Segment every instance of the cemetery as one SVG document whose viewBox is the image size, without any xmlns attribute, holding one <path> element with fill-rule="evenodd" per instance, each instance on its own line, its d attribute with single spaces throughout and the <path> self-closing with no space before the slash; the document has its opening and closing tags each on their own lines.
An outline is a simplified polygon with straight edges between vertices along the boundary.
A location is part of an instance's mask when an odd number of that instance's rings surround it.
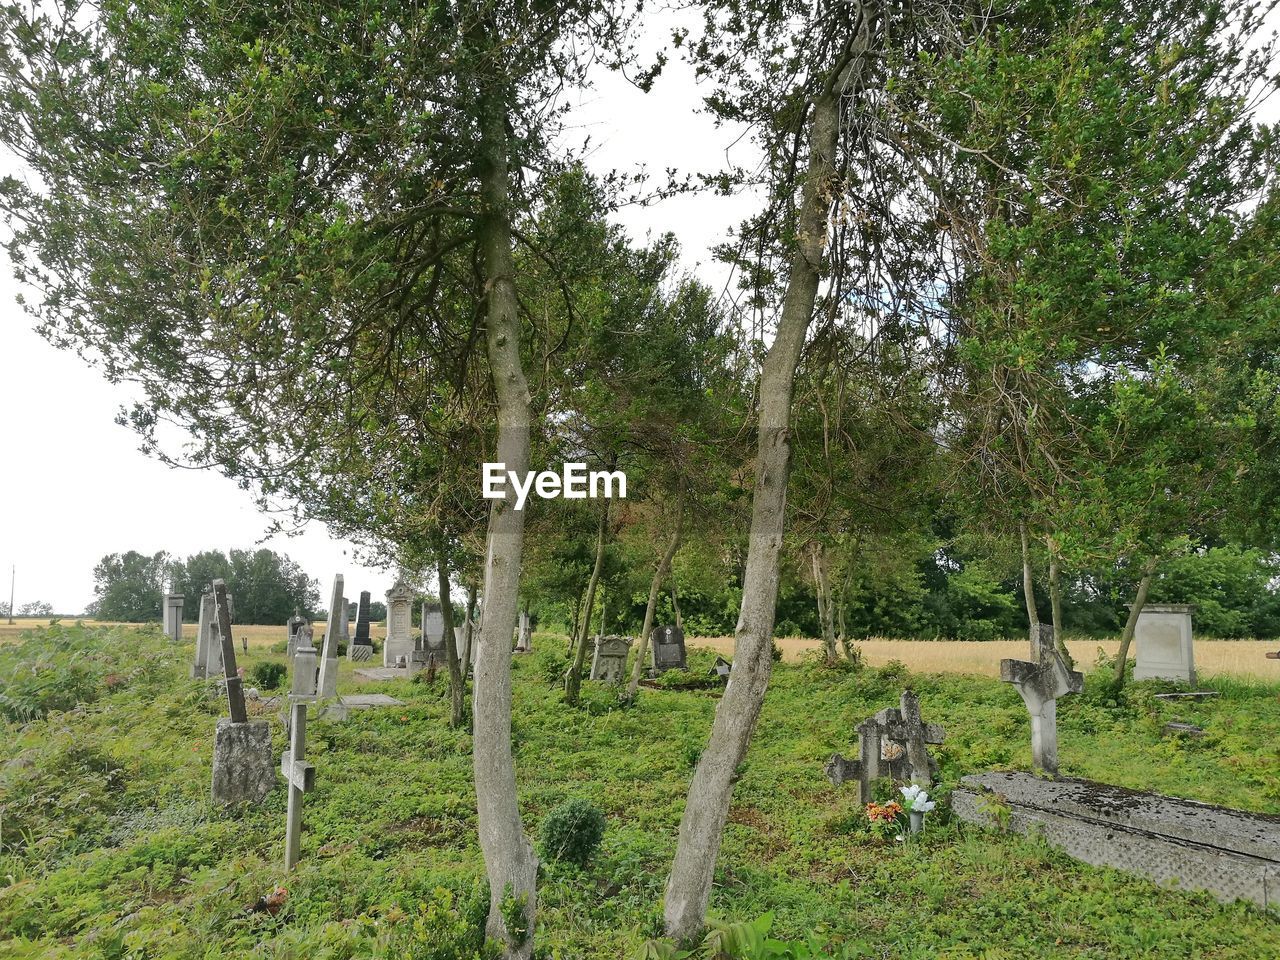
<svg viewBox="0 0 1280 960">
<path fill-rule="evenodd" d="M 870 0 L 387 4 L 56 4 L 0 6 L 0 392 L 11 458 L 0 561 L 10 572 L 0 626 L 0 958 L 23 960 L 945 960 L 1280 957 L 1280 5 L 1231 0 L 881 4 Z"/>
</svg>

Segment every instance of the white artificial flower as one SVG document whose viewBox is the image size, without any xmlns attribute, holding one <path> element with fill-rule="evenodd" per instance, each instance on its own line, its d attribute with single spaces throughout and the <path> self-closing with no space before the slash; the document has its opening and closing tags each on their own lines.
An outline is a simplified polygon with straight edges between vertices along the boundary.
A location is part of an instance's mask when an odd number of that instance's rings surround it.
<svg viewBox="0 0 1280 960">
<path fill-rule="evenodd" d="M 923 812 L 930 812 L 937 806 L 935 802 L 929 800 L 927 792 L 920 785 L 913 784 L 899 788 L 904 798 L 904 806 L 908 811 Z"/>
</svg>

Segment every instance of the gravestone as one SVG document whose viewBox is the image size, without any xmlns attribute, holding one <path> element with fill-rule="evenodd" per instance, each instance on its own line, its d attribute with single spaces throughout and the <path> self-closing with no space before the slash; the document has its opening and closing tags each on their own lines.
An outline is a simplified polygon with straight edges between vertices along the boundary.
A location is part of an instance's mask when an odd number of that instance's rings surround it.
<svg viewBox="0 0 1280 960">
<path fill-rule="evenodd" d="M 241 681 L 236 667 L 229 598 L 223 580 L 213 580 L 217 627 L 225 674 L 225 683 L 230 717 L 218 719 L 215 732 L 212 785 L 212 797 L 215 804 L 260 803 L 275 786 L 275 772 L 272 757 L 270 728 L 266 720 L 249 721 Z"/>
<path fill-rule="evenodd" d="M 1146 604 L 1138 616 L 1134 637 L 1137 647 L 1134 680 L 1155 678 L 1179 681 L 1194 687 L 1196 683 L 1192 629 L 1193 605 L 1163 604 Z"/>
<path fill-rule="evenodd" d="M 164 632 L 173 642 L 180 642 L 182 638 L 182 621 L 184 602 L 184 595 L 171 592 L 164 597 Z"/>
<path fill-rule="evenodd" d="M 306 619 L 301 616 L 295 608 L 295 613 L 289 620 L 287 624 L 287 656 L 290 663 L 292 663 L 297 649 L 297 635 L 300 628 L 303 624 L 307 623 Z"/>
<path fill-rule="evenodd" d="M 1036 833 L 1051 845 L 1086 863 L 1124 870 L 1179 889 L 1204 890 L 1225 901 L 1244 899 L 1264 907 L 1280 903 L 1280 818 L 1070 778 L 1048 780 L 1026 772 L 993 772 L 964 777 L 952 794 L 952 811 L 965 821 L 1020 833 Z"/>
<path fill-rule="evenodd" d="M 1031 716 L 1032 732 L 1032 757 L 1035 767 L 1055 776 L 1058 770 L 1056 714 L 1056 700 L 1067 693 L 1080 693 L 1083 689 L 1083 675 L 1068 668 L 1057 649 L 1052 625 L 1040 624 L 1032 662 L 1009 659 L 1001 660 L 1001 681 L 1012 683 L 1018 691 Z"/>
<path fill-rule="evenodd" d="M 670 669 L 687 670 L 686 652 L 682 627 L 669 625 L 655 628 L 651 636 L 652 665 L 654 674 L 660 674 Z"/>
<path fill-rule="evenodd" d="M 337 695 L 338 656 L 337 651 L 340 618 L 345 615 L 342 609 L 344 579 L 342 573 L 335 576 L 331 597 L 319 673 L 318 696 L 322 699 L 330 699 Z"/>
<path fill-rule="evenodd" d="M 297 649 L 291 661 L 293 665 L 293 676 L 289 700 L 289 748 L 281 756 L 281 770 L 288 784 L 288 793 L 285 850 L 285 869 L 290 871 L 299 859 L 302 809 L 304 794 L 314 788 L 314 767 L 305 761 L 307 705 L 316 701 L 317 685 L 317 654 L 311 643 L 312 629 L 307 625 L 305 631 L 299 630 L 297 636 Z"/>
<path fill-rule="evenodd" d="M 625 677 L 631 638 L 612 635 L 596 638 L 589 679 L 619 684 Z"/>
<path fill-rule="evenodd" d="M 411 613 L 412 591 L 406 583 L 399 581 L 386 593 L 387 609 L 387 634 L 384 643 L 384 667 L 412 667 L 415 640 L 412 634 Z"/>
<path fill-rule="evenodd" d="M 215 609 L 213 592 L 202 593 L 197 627 L 195 652 L 191 670 L 191 678 L 205 679 L 210 676 L 208 670 L 211 654 L 211 648 L 217 646 L 216 639 Z M 220 649 L 216 669 L 221 673 Z"/>
<path fill-rule="evenodd" d="M 342 597 L 342 610 L 339 622 L 340 630 L 339 636 L 344 645 L 350 646 L 351 637 L 350 632 L 350 604 L 348 598 Z"/>
<path fill-rule="evenodd" d="M 371 596 L 369 591 L 362 591 L 359 599 L 355 635 L 353 642 L 357 644 L 372 646 L 372 642 L 370 634 L 370 602 Z"/>
<path fill-rule="evenodd" d="M 712 667 L 708 670 L 708 675 L 719 679 L 727 683 L 731 673 L 732 663 L 721 656 L 717 656 L 716 660 Z"/>
<path fill-rule="evenodd" d="M 872 784 L 879 778 L 888 777 L 894 780 L 908 780 L 923 786 L 931 785 L 936 769 L 936 763 L 928 753 L 927 744 L 942 744 L 946 732 L 941 725 L 922 723 L 918 698 L 909 688 L 900 695 L 900 707 L 883 709 L 857 726 L 859 741 L 859 760 L 851 760 L 835 753 L 826 764 L 825 770 L 833 785 L 838 786 L 847 781 L 858 780 L 861 802 L 868 802 L 872 795 Z"/>
<path fill-rule="evenodd" d="M 435 671 L 442 667 L 447 667 L 447 653 L 444 634 L 444 622 L 441 607 L 437 604 L 433 604 L 423 601 L 420 612 L 422 635 L 420 647 L 414 654 L 419 657 L 420 665 L 430 670 L 433 679 Z"/>
</svg>

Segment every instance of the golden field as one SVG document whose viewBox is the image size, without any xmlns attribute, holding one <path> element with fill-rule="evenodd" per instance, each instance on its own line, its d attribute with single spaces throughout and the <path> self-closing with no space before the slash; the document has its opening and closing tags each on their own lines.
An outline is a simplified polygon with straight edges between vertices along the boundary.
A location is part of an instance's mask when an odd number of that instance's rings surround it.
<svg viewBox="0 0 1280 960">
<path fill-rule="evenodd" d="M 1027 641 L 1015 640 L 987 641 L 928 641 L 873 638 L 856 642 L 868 664 L 879 666 L 895 659 L 904 662 L 912 671 L 969 674 L 998 677 L 1001 658 L 1026 658 L 1029 654 Z M 1195 652 L 1197 673 L 1205 677 L 1220 674 L 1253 679 L 1280 680 L 1280 660 L 1267 660 L 1264 653 L 1280 649 L 1280 641 L 1196 639 Z M 246 636 L 251 647 L 263 649 L 286 638 L 284 625 L 234 625 L 236 644 Z M 1119 640 L 1068 640 L 1068 646 L 1078 665 L 1087 668 L 1095 662 L 1099 648 L 1114 657 Z M 819 641 L 810 638 L 790 637 L 777 640 L 785 661 L 794 662 L 819 649 Z M 18 618 L 12 626 L 0 619 L 0 643 L 14 641 L 21 631 L 49 624 L 49 620 Z M 733 637 L 690 638 L 689 645 L 707 647 L 731 657 Z M 370 626 L 374 640 L 385 638 L 385 624 L 375 623 Z M 196 624 L 184 624 L 184 638 L 194 640 Z M 323 635 L 325 623 L 319 620 L 313 625 L 317 637 Z M 86 619 L 87 624 L 105 623 Z M 70 623 L 75 618 L 62 618 Z"/>
</svg>

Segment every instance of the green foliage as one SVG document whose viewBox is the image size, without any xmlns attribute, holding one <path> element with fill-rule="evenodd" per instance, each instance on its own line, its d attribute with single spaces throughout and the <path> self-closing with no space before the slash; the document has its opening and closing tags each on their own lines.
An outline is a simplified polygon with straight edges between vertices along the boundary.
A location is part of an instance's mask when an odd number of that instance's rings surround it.
<svg viewBox="0 0 1280 960">
<path fill-rule="evenodd" d="M 606 823 L 604 814 L 598 807 L 583 798 L 569 798 L 551 810 L 542 821 L 539 834 L 539 849 L 544 859 L 584 866 L 591 860 L 603 839 Z"/>
<path fill-rule="evenodd" d="M 249 675 L 250 680 L 253 685 L 263 690 L 276 690 L 287 675 L 287 668 L 285 664 L 272 661 L 263 661 L 254 665 Z"/>
<path fill-rule="evenodd" d="M 161 615 L 162 594 L 166 588 L 167 555 L 161 552 L 148 556 L 131 550 L 121 554 L 111 554 L 104 557 L 93 569 L 95 599 L 86 610 L 89 615 L 101 620 L 131 622 L 146 622 L 159 620 Z"/>
</svg>

